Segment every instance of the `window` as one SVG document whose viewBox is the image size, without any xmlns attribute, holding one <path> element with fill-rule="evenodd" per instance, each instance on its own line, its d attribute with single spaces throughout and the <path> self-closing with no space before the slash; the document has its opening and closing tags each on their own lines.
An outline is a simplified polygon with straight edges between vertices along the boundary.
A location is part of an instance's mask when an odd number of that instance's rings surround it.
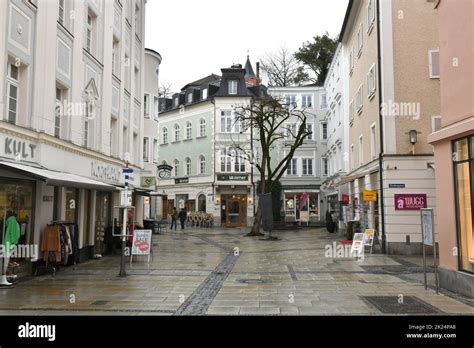
<svg viewBox="0 0 474 348">
<path fill-rule="evenodd" d="M 359 163 L 361 166 L 364 162 L 364 156 L 363 141 L 363 137 L 364 136 L 360 135 L 359 140 Z"/>
<path fill-rule="evenodd" d="M 175 124 L 174 127 L 174 141 L 176 142 L 180 141 L 180 128 L 178 124 Z"/>
<path fill-rule="evenodd" d="M 93 22 L 93 18 L 90 12 L 87 16 L 86 29 L 86 50 L 90 52 L 91 52 L 92 42 Z"/>
<path fill-rule="evenodd" d="M 453 151 L 453 160 L 455 188 L 456 211 L 457 219 L 457 228 L 459 255 L 459 262 L 458 260 L 459 269 L 467 272 L 474 273 L 474 244 L 473 217 L 472 213 L 474 192 L 473 180 L 474 170 L 474 137 L 471 136 L 466 138 L 455 140 L 452 145 Z"/>
<path fill-rule="evenodd" d="M 367 8 L 367 31 L 370 35 L 370 33 L 374 25 L 375 19 L 375 13 L 374 4 L 373 0 L 369 0 Z"/>
<path fill-rule="evenodd" d="M 306 138 L 308 140 L 313 140 L 313 124 L 311 123 L 307 123 L 306 126 L 307 132 L 309 133 Z"/>
<path fill-rule="evenodd" d="M 135 29 L 136 35 L 140 36 L 141 34 L 141 26 L 140 15 L 141 17 L 140 10 L 140 9 L 137 5 L 135 8 L 135 18 L 134 16 L 135 24 Z"/>
<path fill-rule="evenodd" d="M 154 96 L 154 113 L 153 111 L 154 119 L 157 120 L 158 120 L 159 108 L 159 98 L 156 96 Z"/>
<path fill-rule="evenodd" d="M 312 95 L 303 95 L 302 98 L 302 106 L 304 107 L 308 107 L 308 108 L 312 107 Z"/>
<path fill-rule="evenodd" d="M 354 117 L 354 100 L 351 100 L 350 104 L 349 105 L 349 118 L 350 122 L 352 122 Z"/>
<path fill-rule="evenodd" d="M 326 109 L 327 107 L 327 95 L 325 94 L 321 94 L 320 97 L 320 109 Z"/>
<path fill-rule="evenodd" d="M 174 165 L 174 173 L 175 177 L 178 177 L 180 173 L 180 167 L 179 160 L 175 159 L 173 163 Z"/>
<path fill-rule="evenodd" d="M 350 51 L 349 60 L 350 75 L 351 73 L 352 75 L 352 73 L 354 66 L 354 51 L 353 46 Z"/>
<path fill-rule="evenodd" d="M 230 110 L 223 110 L 225 111 L 221 111 L 221 132 L 226 133 L 239 133 L 240 131 L 240 121 L 235 118 L 235 114 Z"/>
<path fill-rule="evenodd" d="M 297 175 L 297 159 L 295 158 L 293 158 L 288 161 L 288 165 L 286 173 L 288 175 Z"/>
<path fill-rule="evenodd" d="M 87 117 L 84 118 L 83 127 L 83 147 L 86 148 L 89 146 L 89 122 Z"/>
<path fill-rule="evenodd" d="M 8 102 L 8 122 L 15 124 L 17 119 L 18 110 L 19 82 L 19 68 L 13 64 L 9 64 L 8 67 L 7 86 L 8 92 L 7 90 Z"/>
<path fill-rule="evenodd" d="M 361 113 L 363 106 L 363 85 L 361 84 L 358 89 L 356 94 L 357 112 L 360 113 Z"/>
<path fill-rule="evenodd" d="M 149 119 L 150 117 L 150 95 L 148 94 L 144 94 L 144 114 L 145 118 Z"/>
<path fill-rule="evenodd" d="M 205 119 L 200 119 L 199 130 L 199 135 L 200 137 L 204 137 L 206 134 L 206 123 Z"/>
<path fill-rule="evenodd" d="M 245 172 L 245 154 L 240 150 L 232 148 L 226 148 L 221 150 L 220 162 L 221 164 L 221 172 Z"/>
<path fill-rule="evenodd" d="M 208 95 L 208 91 L 206 87 L 205 89 L 202 90 L 202 98 L 203 100 L 207 99 Z"/>
<path fill-rule="evenodd" d="M 285 98 L 285 104 L 286 106 L 290 106 L 297 107 L 296 96 L 297 95 L 286 95 Z"/>
<path fill-rule="evenodd" d="M 119 58 L 118 60 L 119 54 L 119 46 L 118 48 L 119 42 L 114 39 L 113 41 L 112 56 L 112 73 L 115 75 L 120 75 L 120 71 L 118 61 L 119 63 Z"/>
<path fill-rule="evenodd" d="M 430 78 L 440 78 L 439 54 L 439 49 L 435 50 L 429 50 L 429 68 Z"/>
<path fill-rule="evenodd" d="M 221 152 L 220 160 L 221 166 L 221 172 L 231 172 L 232 168 L 232 159 L 228 153 L 228 150 L 226 149 L 222 149 Z"/>
<path fill-rule="evenodd" d="M 192 167 L 191 159 L 190 158 L 186 158 L 185 160 L 186 166 L 186 175 L 189 176 L 191 175 Z"/>
<path fill-rule="evenodd" d="M 370 99 L 375 95 L 376 85 L 375 68 L 375 64 L 373 64 L 370 69 L 367 75 L 367 82 L 368 86 L 367 91 L 369 100 Z"/>
<path fill-rule="evenodd" d="M 193 93 L 191 92 L 192 93 L 188 93 L 187 98 L 187 103 L 189 104 L 193 102 Z"/>
<path fill-rule="evenodd" d="M 370 128 L 370 132 L 371 150 L 371 159 L 375 159 L 377 157 L 376 150 L 376 127 L 375 123 L 373 124 L 372 124 Z"/>
<path fill-rule="evenodd" d="M 144 137 L 143 140 L 143 159 L 145 162 L 149 162 L 150 158 L 149 157 L 149 140 L 151 140 L 147 137 Z"/>
<path fill-rule="evenodd" d="M 158 139 L 154 139 L 153 142 L 153 163 L 158 164 L 158 153 L 159 149 L 158 144 Z"/>
<path fill-rule="evenodd" d="M 327 123 L 321 123 L 321 138 L 322 140 L 326 140 L 328 135 L 327 127 Z"/>
<path fill-rule="evenodd" d="M 432 116 L 432 132 L 435 132 L 441 129 L 441 116 Z"/>
<path fill-rule="evenodd" d="M 350 168 L 353 169 L 354 169 L 354 156 L 355 152 L 354 151 L 354 144 L 351 144 L 350 149 Z"/>
<path fill-rule="evenodd" d="M 234 172 L 245 172 L 245 158 L 243 153 L 241 150 L 237 150 L 235 151 L 234 164 Z"/>
<path fill-rule="evenodd" d="M 179 106 L 179 97 L 175 97 L 174 100 L 174 106 L 177 107 Z"/>
<path fill-rule="evenodd" d="M 58 21 L 63 25 L 64 25 L 64 21 L 65 7 L 65 0 L 58 0 Z"/>
<path fill-rule="evenodd" d="M 201 155 L 199 158 L 199 174 L 205 174 L 206 172 L 206 161 L 205 156 Z"/>
<path fill-rule="evenodd" d="M 322 167 L 323 175 L 326 176 L 328 175 L 329 168 L 328 167 L 328 160 L 327 158 L 323 158 L 322 161 Z"/>
<path fill-rule="evenodd" d="M 165 126 L 162 130 L 162 144 L 168 144 L 168 131 L 166 127 Z"/>
<path fill-rule="evenodd" d="M 290 123 L 292 124 L 286 124 L 285 128 L 286 130 L 285 134 L 285 138 L 289 140 L 295 138 L 297 134 L 297 125 L 294 123 Z"/>
<path fill-rule="evenodd" d="M 206 196 L 203 194 L 202 194 L 198 196 L 198 211 L 201 212 L 206 212 Z"/>
<path fill-rule="evenodd" d="M 237 94 L 237 90 L 238 82 L 237 80 L 229 80 L 228 85 L 228 94 L 232 95 L 236 95 Z"/>
<path fill-rule="evenodd" d="M 302 159 L 302 174 L 305 175 L 313 175 L 313 159 Z"/>
<path fill-rule="evenodd" d="M 56 90 L 56 100 L 55 119 L 54 136 L 58 138 L 60 137 L 61 114 L 62 109 L 63 111 L 62 102 L 62 93 L 61 89 L 57 87 Z"/>
<path fill-rule="evenodd" d="M 362 22 L 359 27 L 359 29 L 357 34 L 358 52 L 358 56 L 360 56 L 362 52 L 363 44 L 363 27 Z"/>
<path fill-rule="evenodd" d="M 189 140 L 192 138 L 192 124 L 189 120 L 186 124 L 186 139 Z"/>
</svg>

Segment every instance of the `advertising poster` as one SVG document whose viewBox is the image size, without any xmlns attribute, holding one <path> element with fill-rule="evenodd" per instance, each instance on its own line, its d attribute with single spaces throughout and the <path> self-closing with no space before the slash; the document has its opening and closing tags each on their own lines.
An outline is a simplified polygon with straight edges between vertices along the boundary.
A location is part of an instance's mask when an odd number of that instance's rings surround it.
<svg viewBox="0 0 474 348">
<path fill-rule="evenodd" d="M 366 229 L 364 235 L 364 246 L 372 246 L 374 241 L 375 231 L 374 229 Z"/>
<path fill-rule="evenodd" d="M 149 255 L 150 253 L 152 237 L 152 230 L 135 230 L 133 236 L 132 251 L 132 255 Z"/>
</svg>

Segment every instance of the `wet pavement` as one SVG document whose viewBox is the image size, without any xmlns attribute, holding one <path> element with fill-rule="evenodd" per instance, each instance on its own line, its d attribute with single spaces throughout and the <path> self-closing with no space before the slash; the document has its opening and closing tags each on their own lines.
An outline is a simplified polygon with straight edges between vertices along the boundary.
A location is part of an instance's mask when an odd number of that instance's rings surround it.
<svg viewBox="0 0 474 348">
<path fill-rule="evenodd" d="M 246 231 L 242 229 L 201 228 L 153 235 L 153 258 L 148 265 L 145 258 L 134 258 L 132 267 L 127 259 L 127 278 L 118 278 L 120 256 L 108 256 L 62 270 L 54 275 L 44 275 L 17 282 L 13 289 L 0 289 L 0 315 L 372 315 L 397 314 L 474 314 L 474 302 L 444 291 L 437 295 L 432 286 L 434 282 L 433 272 L 429 274 L 430 289 L 424 290 L 421 258 L 366 254 L 364 260 L 346 257 L 328 257 L 325 249 L 344 238 L 328 234 L 325 229 L 306 229 L 276 232 L 280 240 L 272 241 L 264 240 L 260 237 L 244 237 Z"/>
</svg>

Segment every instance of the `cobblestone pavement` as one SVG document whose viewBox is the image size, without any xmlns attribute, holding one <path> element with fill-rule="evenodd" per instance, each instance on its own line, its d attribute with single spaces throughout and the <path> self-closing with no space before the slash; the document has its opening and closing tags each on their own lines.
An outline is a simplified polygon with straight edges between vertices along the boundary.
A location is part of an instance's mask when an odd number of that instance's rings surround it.
<svg viewBox="0 0 474 348">
<path fill-rule="evenodd" d="M 134 260 L 132 268 L 127 261 L 127 278 L 118 277 L 120 257 L 110 256 L 84 263 L 58 272 L 55 276 L 45 275 L 18 282 L 13 289 L 0 289 L 0 315 L 234 315 L 335 315 L 428 314 L 474 314 L 473 302 L 445 292 L 437 295 L 433 289 L 425 290 L 421 282 L 423 274 L 419 257 L 394 257 L 383 255 L 367 255 L 363 261 L 352 258 L 325 258 L 325 247 L 343 239 L 320 229 L 285 231 L 275 233 L 280 239 L 276 241 L 267 241 L 257 237 L 244 237 L 245 231 L 241 229 L 202 229 L 172 232 L 154 236 L 154 257 L 150 263 Z"/>
</svg>

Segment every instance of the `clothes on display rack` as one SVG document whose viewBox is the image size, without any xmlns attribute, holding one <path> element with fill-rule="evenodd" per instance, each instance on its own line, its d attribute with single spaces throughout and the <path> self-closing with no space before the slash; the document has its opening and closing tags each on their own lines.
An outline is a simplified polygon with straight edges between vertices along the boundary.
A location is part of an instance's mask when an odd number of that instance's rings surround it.
<svg viewBox="0 0 474 348">
<path fill-rule="evenodd" d="M 78 244 L 77 238 L 78 234 L 77 224 L 73 223 L 61 223 L 59 224 L 50 224 L 44 229 L 41 245 L 41 250 L 44 254 L 44 260 L 48 266 L 51 262 L 55 265 L 61 264 L 64 265 L 73 265 L 76 263 Z"/>
</svg>

